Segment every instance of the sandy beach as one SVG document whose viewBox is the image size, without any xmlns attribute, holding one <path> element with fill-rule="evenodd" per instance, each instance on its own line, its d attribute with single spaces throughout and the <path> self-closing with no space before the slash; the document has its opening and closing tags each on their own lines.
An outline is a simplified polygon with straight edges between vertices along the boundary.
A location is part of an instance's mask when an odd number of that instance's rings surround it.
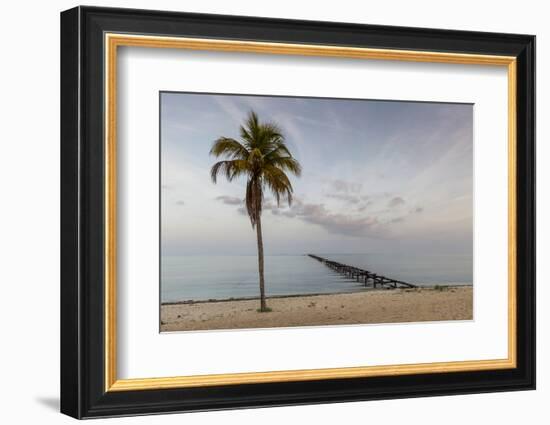
<svg viewBox="0 0 550 425">
<path fill-rule="evenodd" d="M 273 311 L 265 313 L 258 313 L 259 300 L 237 300 L 162 304 L 161 309 L 161 331 L 175 331 L 258 328 L 327 325 L 380 323 L 458 320 L 472 320 L 473 294 L 472 286 L 460 286 L 462 287 L 400 289 L 392 290 L 373 290 L 355 293 L 268 298 L 268 305 Z"/>
</svg>

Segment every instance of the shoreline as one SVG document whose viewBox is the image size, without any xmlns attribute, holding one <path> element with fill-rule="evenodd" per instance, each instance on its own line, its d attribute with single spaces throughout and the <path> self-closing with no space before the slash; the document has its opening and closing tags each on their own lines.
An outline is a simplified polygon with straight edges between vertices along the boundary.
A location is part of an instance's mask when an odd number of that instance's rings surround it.
<svg viewBox="0 0 550 425">
<path fill-rule="evenodd" d="M 336 292 L 332 293 L 329 292 L 325 293 L 321 292 L 315 293 L 287 294 L 266 296 L 266 299 L 295 298 L 296 297 L 323 296 L 364 293 L 378 291 L 387 292 L 385 291 L 405 290 L 412 291 L 420 289 L 433 289 L 437 287 L 450 288 L 473 287 L 473 284 L 435 284 L 431 285 L 424 285 L 413 288 L 365 288 L 361 290 L 353 291 Z M 180 305 L 184 304 L 187 305 L 205 303 L 213 303 L 239 301 L 244 301 L 259 300 L 260 296 L 253 296 L 249 297 L 237 297 L 214 299 L 186 300 L 161 302 L 161 306 L 174 305 Z"/>
<path fill-rule="evenodd" d="M 457 320 L 471 320 L 473 316 L 473 285 L 434 285 L 429 287 L 394 289 L 368 289 L 361 291 L 339 293 L 297 294 L 272 296 L 267 298 L 268 307 L 273 311 L 264 313 L 257 312 L 260 297 L 248 298 L 169 302 L 161 304 L 160 310 L 161 322 L 161 331 L 175 331 L 260 328 L 348 324 L 388 323 Z"/>
</svg>

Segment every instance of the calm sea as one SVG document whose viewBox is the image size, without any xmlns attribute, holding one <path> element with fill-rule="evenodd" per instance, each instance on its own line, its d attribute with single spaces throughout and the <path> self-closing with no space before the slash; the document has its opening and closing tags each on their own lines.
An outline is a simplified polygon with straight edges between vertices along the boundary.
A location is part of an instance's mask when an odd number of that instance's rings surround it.
<svg viewBox="0 0 550 425">
<path fill-rule="evenodd" d="M 161 262 L 161 298 L 163 302 L 254 297 L 259 296 L 257 256 L 163 256 Z M 349 265 L 369 270 L 381 275 L 419 285 L 458 285 L 473 284 L 473 265 L 472 256 L 460 255 L 416 255 L 372 254 L 319 254 L 323 257 Z M 265 278 L 267 295 L 282 295 L 363 291 L 364 287 L 356 281 L 344 278 L 321 263 L 305 255 L 265 256 Z"/>
</svg>

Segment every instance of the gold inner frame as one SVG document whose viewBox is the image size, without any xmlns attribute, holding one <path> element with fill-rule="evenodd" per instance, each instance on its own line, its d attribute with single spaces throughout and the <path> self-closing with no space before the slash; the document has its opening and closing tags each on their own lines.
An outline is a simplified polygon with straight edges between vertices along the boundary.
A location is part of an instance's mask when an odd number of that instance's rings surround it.
<svg viewBox="0 0 550 425">
<path fill-rule="evenodd" d="M 516 86 L 516 57 L 504 56 L 347 47 L 320 45 L 294 44 L 208 39 L 168 37 L 105 33 L 105 187 L 105 336 L 105 391 L 121 391 L 261 383 L 416 374 L 421 373 L 439 373 L 516 368 L 516 259 L 517 245 L 516 222 Z M 117 183 L 116 179 L 117 67 L 117 48 L 120 46 L 239 52 L 270 54 L 313 56 L 460 64 L 505 66 L 508 73 L 508 356 L 504 359 L 445 362 L 333 368 L 202 375 L 121 379 L 117 379 L 116 364 L 117 360 L 116 285 L 117 246 L 116 241 L 116 191 Z"/>
</svg>

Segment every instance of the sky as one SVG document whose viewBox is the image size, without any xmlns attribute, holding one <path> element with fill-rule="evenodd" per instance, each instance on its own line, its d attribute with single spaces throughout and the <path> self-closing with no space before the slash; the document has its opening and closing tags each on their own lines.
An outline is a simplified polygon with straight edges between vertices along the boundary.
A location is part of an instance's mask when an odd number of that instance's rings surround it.
<svg viewBox="0 0 550 425">
<path fill-rule="evenodd" d="M 294 200 L 291 206 L 284 204 L 277 206 L 270 194 L 266 193 L 262 221 L 265 255 L 292 255 L 308 253 L 427 253 L 472 254 L 473 212 L 473 105 L 417 102 L 231 95 L 161 92 L 161 255 L 256 255 L 256 236 L 243 207 L 246 179 L 235 180 L 230 183 L 221 177 L 215 185 L 208 174 L 216 159 L 208 154 L 214 141 L 221 136 L 239 139 L 239 127 L 252 109 L 258 114 L 260 121 L 275 121 L 282 130 L 291 154 L 303 165 L 302 177 L 290 177 L 294 190 Z"/>
</svg>

